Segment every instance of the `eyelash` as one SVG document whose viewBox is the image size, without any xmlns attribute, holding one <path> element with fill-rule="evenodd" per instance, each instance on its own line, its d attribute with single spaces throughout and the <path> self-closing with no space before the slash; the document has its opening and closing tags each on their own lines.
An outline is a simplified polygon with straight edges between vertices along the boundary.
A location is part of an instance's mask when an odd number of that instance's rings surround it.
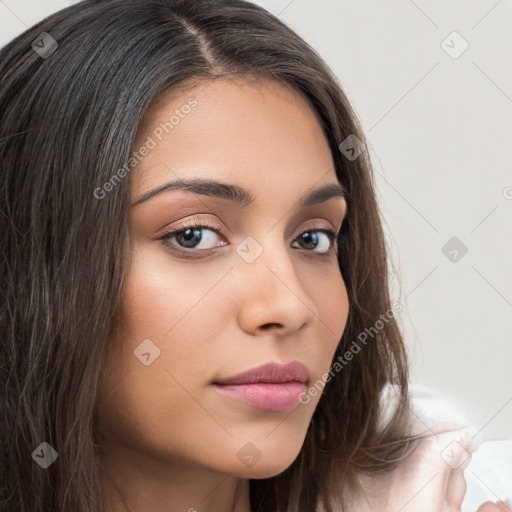
<svg viewBox="0 0 512 512">
<path fill-rule="evenodd" d="M 221 235 L 220 230 L 220 226 L 207 220 L 204 220 L 181 225 L 170 231 L 166 232 L 163 236 L 158 239 L 166 248 L 176 253 L 185 257 L 193 257 L 193 253 L 208 252 L 212 251 L 214 248 L 207 249 L 181 248 L 177 244 L 172 244 L 172 249 L 170 246 L 170 240 L 178 234 L 190 229 L 195 229 L 206 228 L 214 232 L 218 235 Z M 313 250 L 303 249 L 307 252 L 311 252 L 321 257 L 328 257 L 333 250 L 334 251 L 337 235 L 334 230 L 327 228 L 311 228 L 300 233 L 296 239 L 306 233 L 315 232 L 323 232 L 329 239 L 329 249 L 323 253 L 318 253 Z M 230 245 L 228 243 L 222 246 Z"/>
</svg>

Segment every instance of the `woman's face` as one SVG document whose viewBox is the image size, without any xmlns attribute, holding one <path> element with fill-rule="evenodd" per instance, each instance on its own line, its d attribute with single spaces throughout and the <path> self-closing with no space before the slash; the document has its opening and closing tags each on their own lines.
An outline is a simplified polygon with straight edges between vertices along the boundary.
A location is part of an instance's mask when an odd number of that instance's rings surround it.
<svg viewBox="0 0 512 512">
<path fill-rule="evenodd" d="M 154 459 L 182 470 L 205 468 L 246 478 L 265 478 L 284 471 L 298 455 L 320 394 L 299 402 L 298 393 L 322 381 L 322 375 L 327 372 L 347 321 L 348 299 L 333 245 L 324 230 L 339 231 L 347 206 L 339 193 L 310 196 L 309 205 L 300 205 L 302 198 L 327 184 L 338 184 L 328 143 L 313 112 L 299 94 L 269 80 L 249 85 L 242 81 L 217 80 L 186 89 L 174 89 L 161 96 L 147 112 L 138 132 L 135 148 L 141 160 L 130 172 L 132 256 L 125 289 L 119 336 L 114 339 L 98 398 L 109 446 L 130 453 L 132 461 Z M 214 383 L 269 363 L 282 363 L 299 362 L 308 369 L 300 384 L 300 373 L 274 374 L 291 383 L 261 384 L 267 378 L 255 376 L 257 383 L 221 386 Z M 211 180 L 225 185 L 194 190 L 161 187 L 177 180 Z M 251 203 L 243 201 L 228 186 L 251 195 Z"/>
</svg>

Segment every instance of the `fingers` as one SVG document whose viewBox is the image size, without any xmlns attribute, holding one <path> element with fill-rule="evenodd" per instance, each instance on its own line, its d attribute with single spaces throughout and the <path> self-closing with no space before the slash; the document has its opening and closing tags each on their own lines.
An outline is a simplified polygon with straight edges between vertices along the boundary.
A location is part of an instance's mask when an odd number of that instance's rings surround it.
<svg viewBox="0 0 512 512">
<path fill-rule="evenodd" d="M 446 501 L 449 506 L 454 510 L 460 510 L 466 493 L 467 487 L 463 472 L 461 469 L 452 470 L 452 471 L 448 481 L 446 496 Z"/>
<path fill-rule="evenodd" d="M 488 501 L 484 503 L 478 508 L 477 512 L 511 512 L 511 510 L 505 503 L 501 502 L 493 503 L 495 502 Z"/>
</svg>

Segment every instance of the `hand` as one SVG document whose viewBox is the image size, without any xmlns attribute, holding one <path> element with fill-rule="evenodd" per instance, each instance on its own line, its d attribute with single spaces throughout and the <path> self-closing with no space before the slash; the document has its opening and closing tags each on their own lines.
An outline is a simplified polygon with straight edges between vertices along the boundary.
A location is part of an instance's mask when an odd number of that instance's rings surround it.
<svg viewBox="0 0 512 512">
<path fill-rule="evenodd" d="M 477 512 L 511 512 L 511 508 L 506 504 L 502 502 L 498 502 L 496 503 L 489 501 L 488 501 L 479 506 Z"/>
</svg>

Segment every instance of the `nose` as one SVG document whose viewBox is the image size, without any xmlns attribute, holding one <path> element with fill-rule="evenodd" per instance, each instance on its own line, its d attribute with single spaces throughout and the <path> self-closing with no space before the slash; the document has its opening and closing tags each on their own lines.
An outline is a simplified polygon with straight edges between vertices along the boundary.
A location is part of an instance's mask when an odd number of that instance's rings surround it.
<svg viewBox="0 0 512 512">
<path fill-rule="evenodd" d="M 307 325 L 311 325 L 318 316 L 317 308 L 296 271 L 293 261 L 293 257 L 285 246 L 269 239 L 265 247 L 260 243 L 263 249 L 262 253 L 250 264 L 241 258 L 237 263 L 240 280 L 239 294 L 240 302 L 238 321 L 242 329 L 250 334 L 257 335 L 267 334 L 272 330 L 283 336 L 294 333 Z"/>
</svg>

